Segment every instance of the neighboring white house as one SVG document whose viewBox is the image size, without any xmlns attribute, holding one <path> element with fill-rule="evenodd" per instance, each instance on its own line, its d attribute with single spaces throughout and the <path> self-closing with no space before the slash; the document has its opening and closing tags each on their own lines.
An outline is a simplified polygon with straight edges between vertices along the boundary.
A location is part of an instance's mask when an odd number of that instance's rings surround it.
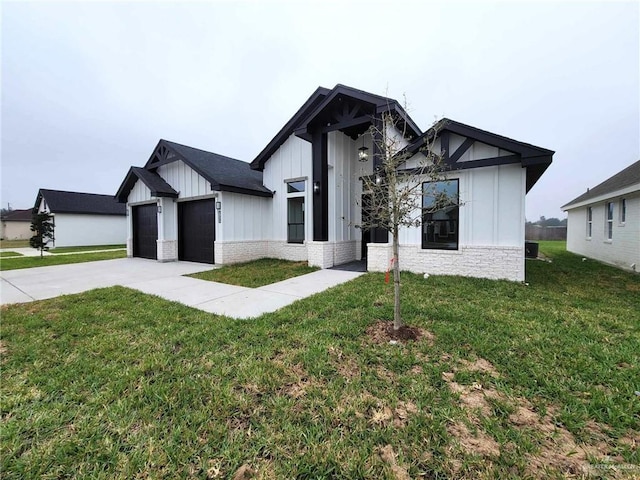
<svg viewBox="0 0 640 480">
<path fill-rule="evenodd" d="M 23 210 L 12 210 L 3 215 L 1 219 L 1 227 L 0 238 L 4 240 L 25 240 L 31 238 L 32 234 L 31 229 L 30 231 L 33 209 L 25 209 Z"/>
<path fill-rule="evenodd" d="M 54 242 L 48 246 L 54 247 L 108 245 L 125 244 L 127 236 L 126 208 L 111 195 L 107 195 L 40 189 L 36 198 L 35 207 L 40 212 L 48 212 L 53 216 L 54 224 Z"/>
<path fill-rule="evenodd" d="M 567 241 L 567 250 L 591 258 L 629 270 L 640 271 L 640 160 L 621 171 L 562 207 L 568 214 Z"/>
<path fill-rule="evenodd" d="M 340 85 L 331 90 L 319 87 L 250 164 L 161 139 L 143 169 L 132 166 L 115 197 L 128 206 L 128 254 L 165 261 L 186 260 L 225 264 L 265 257 L 301 260 L 326 268 L 365 258 L 368 270 L 385 271 L 391 258 L 391 245 L 386 231 L 364 231 L 356 226 L 362 221 L 362 203 L 367 201 L 361 178 L 374 172 L 380 157 L 368 129 L 386 111 L 400 118 L 407 135 L 405 146 L 417 159 L 428 132 L 423 133 L 395 100 Z M 428 219 L 419 227 L 401 230 L 401 268 L 410 271 L 524 280 L 525 196 L 552 161 L 553 152 L 445 119 L 435 141 L 449 167 L 449 182 L 459 195 L 462 205 Z M 358 152 L 364 145 L 371 153 L 367 162 L 359 161 Z"/>
</svg>

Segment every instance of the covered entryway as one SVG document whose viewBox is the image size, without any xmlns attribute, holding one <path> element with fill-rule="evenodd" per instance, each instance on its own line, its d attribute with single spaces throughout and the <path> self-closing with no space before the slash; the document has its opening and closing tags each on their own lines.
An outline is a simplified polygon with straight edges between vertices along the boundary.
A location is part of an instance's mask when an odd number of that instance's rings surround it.
<svg viewBox="0 0 640 480">
<path fill-rule="evenodd" d="M 158 235 L 157 214 L 158 206 L 154 203 L 152 204 L 137 206 L 132 208 L 133 244 L 133 256 L 150 259 L 157 259 L 157 241 Z"/>
<path fill-rule="evenodd" d="M 178 220 L 179 224 L 178 235 L 178 240 L 179 260 L 213 264 L 214 260 L 215 222 L 215 199 L 202 200 L 185 202 L 178 203 Z"/>
</svg>

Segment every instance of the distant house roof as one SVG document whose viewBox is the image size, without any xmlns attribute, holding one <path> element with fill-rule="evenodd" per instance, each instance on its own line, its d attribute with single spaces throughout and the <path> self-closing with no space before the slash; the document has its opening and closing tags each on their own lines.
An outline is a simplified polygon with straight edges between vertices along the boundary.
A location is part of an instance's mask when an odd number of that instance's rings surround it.
<svg viewBox="0 0 640 480">
<path fill-rule="evenodd" d="M 526 179 L 526 191 L 528 192 L 542 175 L 552 162 L 554 151 L 535 146 L 530 144 L 518 141 L 446 118 L 443 118 L 433 127 L 414 140 L 414 141 L 404 149 L 412 153 L 417 153 L 429 139 L 433 137 L 434 133 L 442 139 L 449 132 L 501 149 L 513 152 L 515 155 L 457 163 L 450 161 L 449 166 L 454 169 L 460 169 L 509 163 L 520 163 L 527 168 Z M 450 158 L 460 157 L 454 152 L 448 152 L 445 147 L 445 162 Z M 461 150 L 460 154 L 465 153 Z"/>
<path fill-rule="evenodd" d="M 562 207 L 563 211 L 570 208 L 597 198 L 606 196 L 636 186 L 635 191 L 640 191 L 640 160 L 624 169 L 581 195 Z"/>
<path fill-rule="evenodd" d="M 179 195 L 166 181 L 155 172 L 138 167 L 131 167 L 114 198 L 121 203 L 125 203 L 131 190 L 137 181 L 140 180 L 149 188 L 152 196 L 159 197 L 164 197 L 177 198 Z"/>
<path fill-rule="evenodd" d="M 2 221 L 28 222 L 32 222 L 32 215 L 33 209 L 23 209 L 21 210 L 12 210 L 8 212 L 2 216 Z"/>
<path fill-rule="evenodd" d="M 392 112 L 406 128 L 407 134 L 414 138 L 421 134 L 421 130 L 409 116 L 398 102 L 394 99 L 370 93 L 341 84 L 337 84 L 333 89 L 319 87 L 250 164 L 252 169 L 263 170 L 266 162 L 287 139 L 292 134 L 309 141 L 311 140 L 309 132 L 310 128 L 324 127 L 325 132 L 335 129 L 342 131 L 345 135 L 355 138 L 365 132 L 373 121 L 385 112 Z"/>
<path fill-rule="evenodd" d="M 116 201 L 115 197 L 109 195 L 86 193 L 64 191 L 44 189 L 40 189 L 37 196 L 34 208 L 38 208 L 42 199 L 44 199 L 50 212 L 55 213 L 87 214 L 110 215 L 126 215 L 126 206 Z"/>
</svg>

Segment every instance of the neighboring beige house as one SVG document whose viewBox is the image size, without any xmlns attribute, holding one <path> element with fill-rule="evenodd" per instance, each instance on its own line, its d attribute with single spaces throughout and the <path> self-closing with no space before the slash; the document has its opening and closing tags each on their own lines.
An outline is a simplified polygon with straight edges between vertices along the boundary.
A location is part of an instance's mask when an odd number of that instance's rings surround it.
<svg viewBox="0 0 640 480">
<path fill-rule="evenodd" d="M 562 207 L 568 214 L 567 249 L 569 251 L 632 271 L 640 271 L 640 160 L 621 171 Z"/>
<path fill-rule="evenodd" d="M 30 229 L 32 218 L 32 209 L 25 209 L 23 210 L 13 210 L 2 216 L 1 223 L 1 227 L 0 238 L 4 240 L 24 240 L 28 239 L 33 235 Z"/>
</svg>

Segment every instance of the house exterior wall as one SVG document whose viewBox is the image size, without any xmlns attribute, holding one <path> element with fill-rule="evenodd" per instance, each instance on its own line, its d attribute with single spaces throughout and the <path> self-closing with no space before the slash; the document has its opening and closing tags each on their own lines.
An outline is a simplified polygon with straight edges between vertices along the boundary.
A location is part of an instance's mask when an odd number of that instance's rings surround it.
<svg viewBox="0 0 640 480">
<path fill-rule="evenodd" d="M 31 238 L 32 234 L 30 228 L 31 224 L 30 222 L 6 221 L 2 221 L 2 231 L 0 237 L 5 240 L 22 240 Z"/>
<path fill-rule="evenodd" d="M 127 240 L 127 217 L 118 215 L 90 215 L 54 213 L 54 247 L 125 244 Z"/>
<path fill-rule="evenodd" d="M 632 271 L 640 271 L 640 190 L 620 196 L 616 196 L 567 210 L 568 215 L 567 236 L 567 250 L 571 252 L 591 258 Z M 610 200 L 614 205 L 612 231 L 612 240 L 607 240 L 606 205 Z M 590 206 L 592 210 L 592 233 L 590 238 L 587 233 L 587 210 Z M 621 199 L 626 198 L 626 220 L 623 224 L 620 220 Z"/>
<path fill-rule="evenodd" d="M 313 194 L 312 157 L 311 143 L 291 135 L 271 157 L 265 165 L 263 176 L 263 184 L 274 193 L 271 201 L 270 227 L 264 238 L 269 242 L 269 256 L 286 259 L 302 261 L 308 259 L 306 244 L 313 240 L 313 226 L 312 203 Z M 288 195 L 286 182 L 292 180 L 305 180 L 304 200 L 305 206 L 305 239 L 303 244 L 287 243 L 287 207 Z"/>
<path fill-rule="evenodd" d="M 421 227 L 404 227 L 399 232 L 400 251 L 400 268 L 417 273 L 460 275 L 520 281 L 524 281 L 524 207 L 526 171 L 519 164 L 487 167 L 452 172 L 447 178 L 459 180 L 459 193 L 460 197 L 458 250 L 421 249 Z M 384 271 L 388 269 L 391 256 L 391 244 L 368 244 L 368 269 L 372 271 Z"/>
<path fill-rule="evenodd" d="M 216 238 L 214 254 L 216 264 L 237 263 L 271 256 L 269 239 L 272 223 L 272 204 L 270 198 L 239 194 L 228 192 L 220 192 L 218 200 L 221 204 L 221 210 L 216 213 Z"/>
</svg>

